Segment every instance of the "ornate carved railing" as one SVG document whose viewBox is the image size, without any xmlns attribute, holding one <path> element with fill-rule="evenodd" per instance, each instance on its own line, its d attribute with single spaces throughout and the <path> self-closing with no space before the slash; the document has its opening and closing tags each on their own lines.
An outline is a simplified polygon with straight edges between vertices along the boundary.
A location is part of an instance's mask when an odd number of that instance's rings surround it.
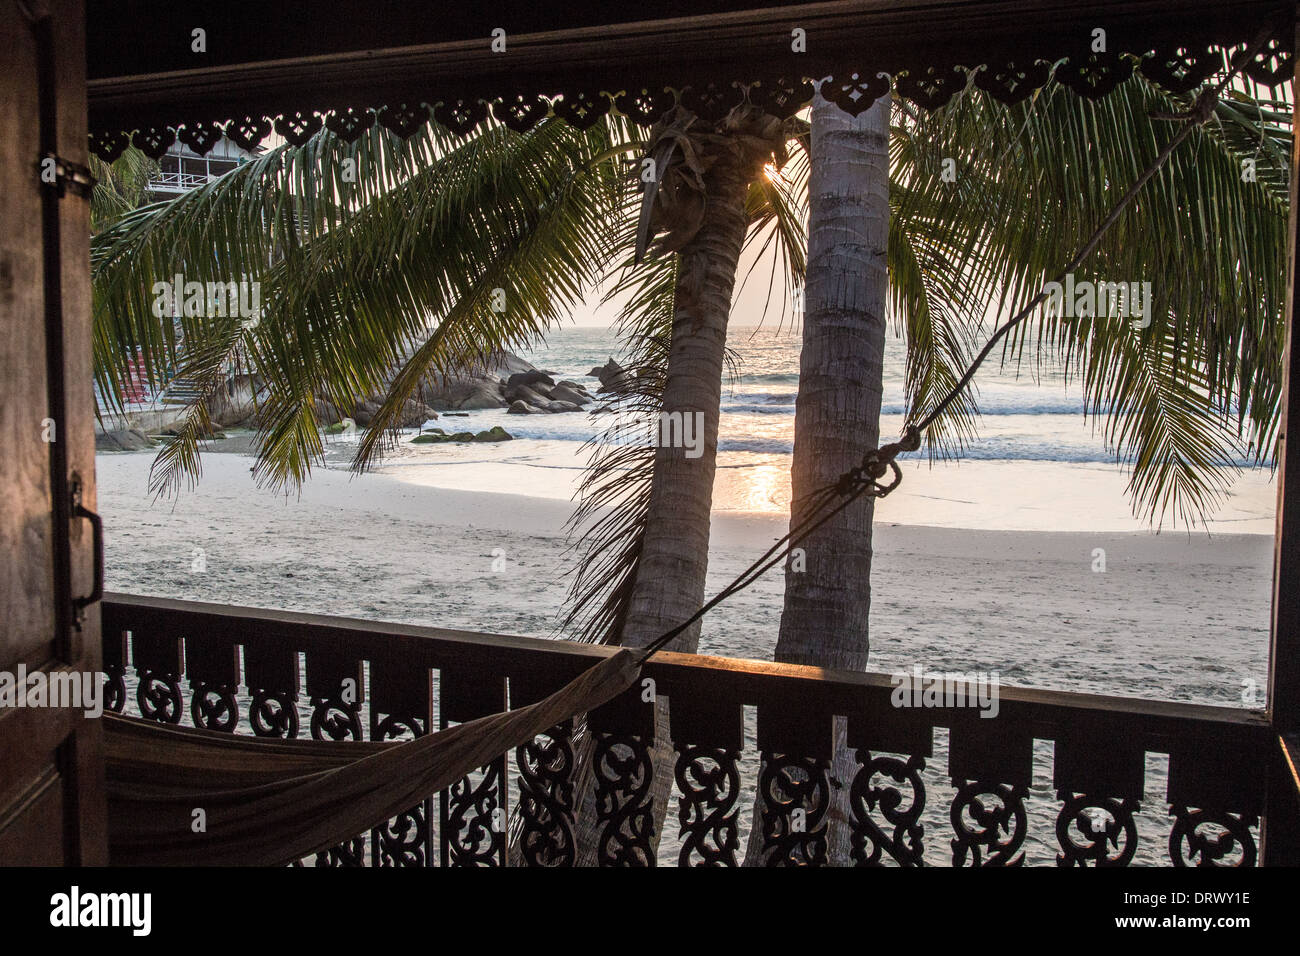
<svg viewBox="0 0 1300 956">
<path fill-rule="evenodd" d="M 569 721 L 395 819 L 312 860 L 316 865 L 570 865 L 578 860 L 578 830 L 586 826 L 603 864 L 737 865 L 742 862 L 754 788 L 761 790 L 761 860 L 772 865 L 827 862 L 827 823 L 834 789 L 847 787 L 851 859 L 858 865 L 1128 865 L 1254 865 L 1273 735 L 1262 711 L 1002 687 L 996 719 L 969 708 L 894 707 L 890 677 L 704 656 L 661 653 L 643 672 L 654 685 L 635 688 L 581 722 Z M 150 719 L 265 737 L 393 740 L 531 702 L 554 691 L 611 650 L 591 645 L 111 594 L 102 608 L 108 707 Z M 654 850 L 653 826 L 655 695 L 666 699 L 673 789 L 663 842 Z M 842 718 L 857 765 L 847 781 L 831 766 L 834 729 Z M 591 751 L 589 775 L 579 771 L 583 749 Z M 583 800 L 590 795 L 592 822 L 582 823 Z"/>
</svg>

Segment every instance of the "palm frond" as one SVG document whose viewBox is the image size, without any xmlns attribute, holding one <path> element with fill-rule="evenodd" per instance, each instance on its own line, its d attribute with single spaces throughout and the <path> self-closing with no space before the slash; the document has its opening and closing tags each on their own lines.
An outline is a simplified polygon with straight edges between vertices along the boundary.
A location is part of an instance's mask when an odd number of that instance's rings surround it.
<svg viewBox="0 0 1300 956">
<path fill-rule="evenodd" d="M 1135 510 L 1156 522 L 1167 505 L 1185 519 L 1214 503 L 1223 461 L 1234 458 L 1221 433 L 1230 426 L 1261 461 L 1270 456 L 1277 429 L 1285 277 L 1279 268 L 1286 239 L 1286 204 L 1279 186 L 1287 180 L 1290 130 L 1284 115 L 1240 92 L 1221 101 L 1212 122 L 1194 131 L 1122 216 L 1082 268 L 1079 278 L 1152 283 L 1152 323 L 1147 329 L 1111 329 L 1041 312 L 1007 339 L 1003 364 L 1029 359 L 1039 371 L 1053 364 L 1083 383 L 1090 413 L 1102 416 L 1111 450 L 1134 469 L 1130 489 Z M 940 299 L 980 334 L 1057 272 L 1177 129 L 1152 113 L 1175 113 L 1189 106 L 1194 94 L 1172 97 L 1137 74 L 1103 99 L 1086 101 L 1052 82 L 1020 106 L 1006 108 L 973 86 L 928 117 L 900 115 L 895 136 L 896 226 L 923 241 L 890 240 L 899 255 L 890 277 L 913 286 L 906 302 L 895 288 L 895 305 L 922 347 L 936 339 L 924 312 Z M 936 288 L 931 302 L 903 253 L 923 247 L 938 255 L 934 266 L 960 278 L 953 289 Z M 972 405 L 949 412 L 964 419 L 954 434 L 967 434 L 977 409 Z M 944 159 L 956 166 L 956 183 L 940 176 Z M 1194 422 L 1212 439 L 1193 441 L 1187 431 Z M 1255 159 L 1255 181 L 1242 176 L 1245 158 Z M 909 371 L 909 395 L 915 404 L 926 392 L 913 389 Z M 1096 376 L 1102 372 L 1116 377 L 1104 387 Z"/>
</svg>

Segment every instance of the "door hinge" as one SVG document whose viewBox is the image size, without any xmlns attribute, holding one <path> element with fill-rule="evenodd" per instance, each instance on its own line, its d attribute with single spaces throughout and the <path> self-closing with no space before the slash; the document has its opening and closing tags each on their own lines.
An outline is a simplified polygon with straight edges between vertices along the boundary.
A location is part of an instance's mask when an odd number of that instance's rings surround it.
<svg viewBox="0 0 1300 956">
<path fill-rule="evenodd" d="M 44 184 L 55 190 L 60 198 L 64 197 L 68 190 L 88 200 L 97 181 L 88 167 L 73 162 L 48 152 L 41 162 L 41 179 Z M 53 181 L 48 178 L 51 168 L 54 176 Z"/>
</svg>

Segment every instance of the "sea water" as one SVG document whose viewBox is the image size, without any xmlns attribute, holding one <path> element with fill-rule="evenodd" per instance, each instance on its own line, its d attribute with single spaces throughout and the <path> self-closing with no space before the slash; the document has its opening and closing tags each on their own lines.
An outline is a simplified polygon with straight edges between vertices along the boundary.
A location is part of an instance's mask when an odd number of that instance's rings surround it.
<svg viewBox="0 0 1300 956">
<path fill-rule="evenodd" d="M 905 483 L 876 516 L 900 524 L 1007 530 L 1076 531 L 1129 531 L 1201 527 L 1180 512 L 1146 515 L 1127 491 L 1130 473 L 1106 438 L 1105 417 L 1087 413 L 1078 382 L 1069 383 L 1060 368 L 1001 365 L 995 352 L 976 378 L 972 395 L 979 412 L 973 440 L 904 457 Z M 788 514 L 801 333 L 787 327 L 734 328 L 728 336 L 733 362 L 723 385 L 713 511 Z M 404 480 L 466 490 L 513 492 L 525 487 L 532 496 L 575 499 L 596 438 L 612 422 L 611 414 L 590 414 L 591 405 L 582 413 L 514 415 L 503 409 L 479 410 L 429 423 L 450 430 L 479 431 L 501 425 L 516 441 L 494 445 L 402 445 L 386 464 L 386 471 Z M 1276 492 L 1271 473 L 1241 447 L 1225 456 L 1222 470 L 1228 487 L 1208 516 L 1211 530 L 1271 534 Z M 615 332 L 607 328 L 575 327 L 552 333 L 544 344 L 521 354 L 535 365 L 596 392 L 600 382 L 588 373 L 624 352 Z M 904 343 L 890 336 L 884 354 L 880 442 L 895 440 L 903 428 L 906 412 Z M 350 451 L 346 442 L 336 442 L 335 455 L 342 461 Z"/>
</svg>

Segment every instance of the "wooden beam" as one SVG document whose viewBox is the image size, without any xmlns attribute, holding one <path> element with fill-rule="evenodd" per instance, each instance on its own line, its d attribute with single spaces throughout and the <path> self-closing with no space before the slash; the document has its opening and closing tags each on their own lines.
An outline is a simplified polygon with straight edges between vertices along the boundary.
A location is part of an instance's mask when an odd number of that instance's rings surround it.
<svg viewBox="0 0 1300 956">
<path fill-rule="evenodd" d="M 613 92 L 632 87 L 679 87 L 708 78 L 749 82 L 762 76 L 797 75 L 819 77 L 847 69 L 891 72 L 955 63 L 968 66 L 1037 57 L 1051 60 L 1088 50 L 1095 27 L 1106 29 L 1109 50 L 1141 53 L 1159 44 L 1241 43 L 1289 8 L 1278 0 L 1240 0 L 1229 7 L 1215 0 L 857 0 L 799 4 L 717 4 L 723 11 L 651 20 L 657 10 L 676 10 L 674 4 L 648 4 L 638 22 L 620 22 L 617 13 L 594 18 L 584 2 L 577 13 L 555 13 L 543 20 L 493 11 L 494 24 L 508 31 L 507 52 L 493 52 L 487 27 L 468 35 L 447 25 L 463 11 L 472 25 L 484 18 L 468 9 L 441 13 L 439 30 L 403 34 L 378 29 L 370 16 L 355 34 L 370 45 L 347 45 L 329 25 L 356 19 L 356 4 L 319 0 L 311 16 L 320 27 L 304 32 L 296 19 L 269 20 L 257 29 L 239 30 L 239 8 L 208 10 L 209 36 L 239 37 L 199 55 L 188 50 L 188 29 L 161 3 L 156 17 L 112 15 L 115 27 L 91 32 L 107 49 L 90 51 L 100 70 L 88 82 L 92 132 L 348 107 L 373 107 L 398 101 L 431 103 L 457 96 L 490 98 L 508 93 Z M 807 53 L 791 50 L 791 30 L 806 30 Z M 319 29 L 327 39 L 314 45 L 303 43 Z"/>
</svg>

